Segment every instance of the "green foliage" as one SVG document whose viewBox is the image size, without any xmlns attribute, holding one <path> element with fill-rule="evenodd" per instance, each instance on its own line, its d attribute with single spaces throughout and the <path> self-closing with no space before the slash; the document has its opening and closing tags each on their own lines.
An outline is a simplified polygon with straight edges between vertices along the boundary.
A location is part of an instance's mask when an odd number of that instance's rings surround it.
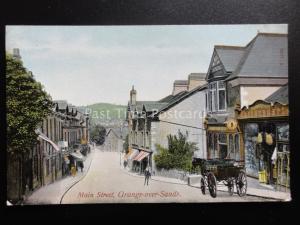
<svg viewBox="0 0 300 225">
<path fill-rule="evenodd" d="M 36 143 L 37 139 L 36 129 L 45 117 L 51 113 L 51 108 L 53 105 L 51 98 L 43 89 L 41 83 L 36 81 L 32 74 L 25 69 L 21 61 L 13 58 L 10 54 L 6 54 L 6 86 L 7 130 L 7 151 L 11 153 L 25 152 L 30 149 Z"/>
<path fill-rule="evenodd" d="M 186 171 L 190 171 L 192 168 L 192 158 L 193 152 L 197 150 L 196 144 L 191 142 L 188 142 L 187 139 L 188 135 L 183 135 L 179 130 L 178 135 L 179 136 L 173 135 L 168 135 L 168 149 L 163 147 L 159 145 L 155 145 L 158 150 L 158 154 L 154 155 L 154 159 L 157 167 L 159 168 L 170 169 L 181 169 Z"/>
<path fill-rule="evenodd" d="M 97 144 L 102 145 L 105 141 L 106 132 L 106 128 L 100 125 L 96 125 L 91 128 L 90 136 L 92 140 L 96 142 Z"/>
</svg>

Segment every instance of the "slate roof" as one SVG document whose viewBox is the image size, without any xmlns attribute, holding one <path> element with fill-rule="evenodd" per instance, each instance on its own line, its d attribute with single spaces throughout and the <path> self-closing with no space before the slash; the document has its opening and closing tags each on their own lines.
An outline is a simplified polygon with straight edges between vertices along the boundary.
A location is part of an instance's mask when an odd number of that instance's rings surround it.
<svg viewBox="0 0 300 225">
<path fill-rule="evenodd" d="M 109 128 L 106 133 L 106 136 L 108 136 L 110 132 L 114 133 L 116 137 L 121 139 L 125 138 L 126 134 L 126 131 L 121 132 L 120 128 Z"/>
<path fill-rule="evenodd" d="M 73 113 L 75 113 L 77 110 L 76 106 L 75 106 L 71 104 L 69 104 L 68 107 L 69 108 L 69 112 L 71 112 L 73 108 Z"/>
<path fill-rule="evenodd" d="M 179 99 L 179 98 L 189 92 L 187 91 L 184 91 L 180 92 L 174 95 L 169 95 L 164 98 L 158 101 L 161 102 L 169 103 L 169 104 L 175 101 L 177 100 L 175 99 Z"/>
<path fill-rule="evenodd" d="M 168 103 L 163 102 L 153 101 L 137 101 L 137 109 L 138 111 L 142 111 L 143 110 L 143 106 L 144 106 L 147 112 L 151 112 L 154 111 L 159 110 L 167 104 Z"/>
<path fill-rule="evenodd" d="M 227 79 L 227 80 L 231 79 L 235 77 L 288 77 L 288 67 L 287 38 L 287 34 L 260 33 L 258 33 L 254 39 L 244 48 L 244 53 L 239 62 L 236 69 Z M 223 61 L 222 57 L 220 61 Z"/>
<path fill-rule="evenodd" d="M 221 60 L 224 67 L 227 72 L 231 72 L 235 70 L 237 67 L 243 55 L 245 50 L 244 47 L 234 46 L 222 46 L 218 45 L 214 47 L 218 55 Z"/>
<path fill-rule="evenodd" d="M 288 98 L 288 84 L 286 84 L 283 86 L 268 97 L 264 100 L 269 103 L 273 103 L 277 102 L 285 105 L 289 103 Z"/>
<path fill-rule="evenodd" d="M 54 100 L 53 102 L 57 104 L 58 105 L 58 109 L 61 110 L 65 110 L 68 104 L 66 100 Z"/>
<path fill-rule="evenodd" d="M 200 86 L 190 91 L 183 91 L 179 93 L 174 96 L 172 97 L 174 98 L 169 98 L 171 96 L 166 96 L 170 99 L 167 100 L 169 100 L 166 105 L 159 110 L 155 115 L 157 115 L 161 112 L 165 111 L 170 108 L 179 103 L 185 99 L 199 91 L 203 90 L 207 88 L 207 84 Z"/>
</svg>

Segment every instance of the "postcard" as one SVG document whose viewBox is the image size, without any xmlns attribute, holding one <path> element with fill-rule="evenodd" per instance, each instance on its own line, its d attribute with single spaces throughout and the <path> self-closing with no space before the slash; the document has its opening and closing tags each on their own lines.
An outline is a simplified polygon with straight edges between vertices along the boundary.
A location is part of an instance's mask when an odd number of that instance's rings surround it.
<svg viewBox="0 0 300 225">
<path fill-rule="evenodd" d="M 7 205 L 83 204 L 120 203 L 190 203 L 290 201 L 290 163 L 288 81 L 288 24 L 250 24 L 246 25 L 158 25 L 126 26 L 6 26 L 7 166 Z"/>
</svg>

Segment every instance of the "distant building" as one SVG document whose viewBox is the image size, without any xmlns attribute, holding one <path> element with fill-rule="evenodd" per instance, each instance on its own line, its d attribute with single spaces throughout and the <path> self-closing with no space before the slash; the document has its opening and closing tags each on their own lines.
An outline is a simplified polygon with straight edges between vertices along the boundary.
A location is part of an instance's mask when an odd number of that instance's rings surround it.
<svg viewBox="0 0 300 225">
<path fill-rule="evenodd" d="M 195 88 L 202 86 L 206 84 L 206 79 L 205 81 L 206 75 L 206 73 L 192 73 L 188 75 L 188 91 L 190 91 L 194 89 Z"/>
<path fill-rule="evenodd" d="M 176 136 L 180 130 L 183 134 L 188 134 L 188 141 L 195 142 L 202 157 L 206 157 L 206 139 L 205 128 L 203 127 L 205 115 L 205 103 L 206 99 L 205 95 L 206 83 L 204 74 L 198 74 L 194 73 L 189 75 L 189 80 L 185 81 L 175 81 L 172 94 L 158 101 L 137 101 L 137 92 L 133 87 L 130 93 L 130 100 L 128 104 L 128 111 L 127 116 L 128 122 L 129 148 L 129 152 L 125 159 L 129 159 L 129 164 L 136 170 L 143 171 L 148 164 L 155 170 L 155 163 L 152 155 L 156 153 L 156 143 L 167 148 L 167 136 L 171 134 Z"/>
<path fill-rule="evenodd" d="M 106 133 L 105 142 L 105 150 L 109 151 L 118 152 L 122 152 L 123 150 L 123 142 L 124 144 L 123 134 L 122 134 L 120 129 L 109 128 Z"/>
<path fill-rule="evenodd" d="M 183 91 L 188 91 L 188 80 L 175 80 L 173 84 L 173 90 L 172 95 L 175 95 Z"/>
</svg>

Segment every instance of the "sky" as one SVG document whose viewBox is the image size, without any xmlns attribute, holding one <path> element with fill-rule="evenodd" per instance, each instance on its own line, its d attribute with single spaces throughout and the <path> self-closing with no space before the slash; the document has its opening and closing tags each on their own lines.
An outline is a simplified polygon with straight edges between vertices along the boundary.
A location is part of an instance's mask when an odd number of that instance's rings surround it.
<svg viewBox="0 0 300 225">
<path fill-rule="evenodd" d="M 244 46 L 252 40 L 258 32 L 287 33 L 289 27 L 285 24 L 269 25 L 175 25 L 153 26 L 6 26 L 6 51 L 11 53 L 13 48 L 19 48 L 24 66 L 34 74 L 35 78 L 43 84 L 47 92 L 51 95 L 53 100 L 66 100 L 70 103 L 79 106 L 84 106 L 100 102 L 126 105 L 129 99 L 129 92 L 133 84 L 137 92 L 137 101 L 158 100 L 172 93 L 173 84 L 174 80 L 185 80 L 190 73 L 207 72 L 213 51 L 214 45 L 231 45 Z"/>
</svg>

